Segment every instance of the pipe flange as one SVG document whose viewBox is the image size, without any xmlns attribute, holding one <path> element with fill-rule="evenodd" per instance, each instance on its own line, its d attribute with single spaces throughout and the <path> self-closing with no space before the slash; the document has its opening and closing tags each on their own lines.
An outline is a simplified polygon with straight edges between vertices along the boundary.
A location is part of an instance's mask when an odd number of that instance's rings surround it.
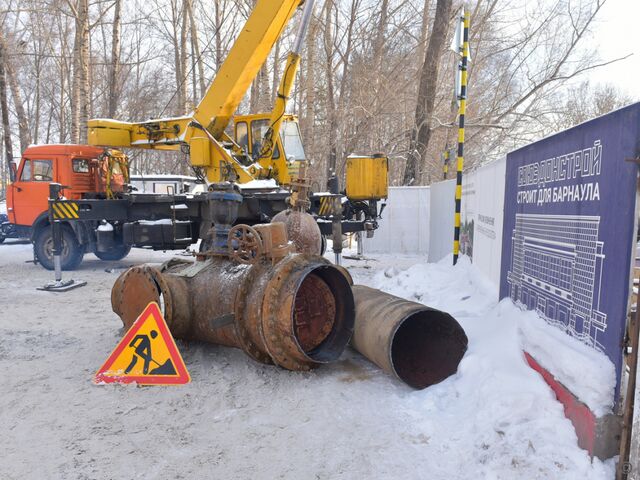
<svg viewBox="0 0 640 480">
<path fill-rule="evenodd" d="M 313 263 L 309 263 L 309 256 L 297 254 L 288 257 L 282 261 L 269 279 L 265 289 L 261 330 L 262 336 L 269 354 L 277 365 L 290 370 L 301 371 L 307 371 L 318 366 L 317 362 L 310 360 L 296 340 L 293 323 L 293 315 L 295 299 L 297 290 L 304 278 L 304 273 L 327 261 L 319 256 Z"/>
<path fill-rule="evenodd" d="M 154 277 L 160 277 L 160 275 L 152 275 L 152 267 L 144 265 L 130 268 L 123 275 L 119 277 L 112 289 L 112 309 L 119 315 L 128 330 L 149 303 L 152 302 L 160 303 L 160 296 L 162 292 L 162 287 L 158 283 Z M 167 287 L 163 291 L 168 292 Z M 169 310 L 168 315 L 172 313 Z"/>
</svg>

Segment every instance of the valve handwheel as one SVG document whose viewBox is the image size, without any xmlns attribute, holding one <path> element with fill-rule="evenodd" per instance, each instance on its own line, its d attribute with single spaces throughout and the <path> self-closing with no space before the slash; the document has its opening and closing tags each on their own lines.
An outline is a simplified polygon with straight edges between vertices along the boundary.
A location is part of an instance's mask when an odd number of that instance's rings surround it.
<svg viewBox="0 0 640 480">
<path fill-rule="evenodd" d="M 247 264 L 252 264 L 258 261 L 263 251 L 262 239 L 256 230 L 248 225 L 240 224 L 231 228 L 228 237 L 228 247 L 230 257 L 240 263 Z"/>
</svg>

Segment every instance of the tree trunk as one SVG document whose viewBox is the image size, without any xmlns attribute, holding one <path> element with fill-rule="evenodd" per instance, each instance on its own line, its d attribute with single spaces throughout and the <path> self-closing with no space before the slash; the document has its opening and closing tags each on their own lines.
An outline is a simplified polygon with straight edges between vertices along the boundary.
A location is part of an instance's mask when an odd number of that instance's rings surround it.
<svg viewBox="0 0 640 480">
<path fill-rule="evenodd" d="M 120 41 L 121 31 L 121 0 L 115 0 L 114 7 L 114 13 L 112 31 L 111 59 L 110 72 L 109 92 L 108 113 L 108 118 L 115 118 L 120 96 L 120 86 L 119 82 L 120 66 L 121 45 Z"/>
<path fill-rule="evenodd" d="M 9 169 L 9 164 L 13 159 L 13 152 L 11 138 L 11 130 L 9 120 L 9 112 L 6 85 L 6 77 L 5 66 L 7 63 L 7 57 L 3 42 L 0 42 L 0 107 L 2 120 L 3 136 L 5 151 L 5 168 Z M 3 180 L 7 181 L 3 170 Z M 3 186 L 3 190 L 6 190 L 6 182 Z"/>
<path fill-rule="evenodd" d="M 259 77 L 261 94 L 260 92 L 259 112 L 266 112 L 272 110 L 272 104 L 270 98 L 271 91 L 270 86 L 267 63 L 266 60 L 260 71 Z"/>
<path fill-rule="evenodd" d="M 309 33 L 307 37 L 306 50 L 307 54 L 304 58 L 305 65 L 303 78 L 301 80 L 301 91 L 303 92 L 304 106 L 301 110 L 301 118 L 300 125 L 307 158 L 315 152 L 315 137 L 314 133 L 315 115 L 315 65 L 317 60 L 316 37 L 318 33 L 319 23 L 314 14 L 310 22 Z M 326 171 L 321 165 L 319 171 L 323 173 Z"/>
<path fill-rule="evenodd" d="M 3 60 L 4 65 L 5 77 L 11 91 L 13 102 L 18 123 L 20 146 L 20 150 L 23 151 L 28 147 L 31 141 L 28 119 L 24 106 L 20 89 L 16 73 L 12 63 L 5 53 L 9 51 L 6 41 L 2 32 L 0 32 L 0 47 L 5 52 Z"/>
<path fill-rule="evenodd" d="M 421 72 L 415 116 L 415 122 L 410 143 L 410 147 L 404 174 L 404 185 L 410 185 L 415 182 L 419 171 L 423 169 L 431 134 L 431 123 L 434 110 L 440 60 L 442 50 L 446 40 L 448 29 L 448 22 L 451 15 L 452 0 L 437 0 L 433 29 L 429 40 Z"/>
<path fill-rule="evenodd" d="M 325 71 L 326 77 L 326 106 L 328 126 L 329 148 L 327 156 L 327 174 L 328 178 L 336 174 L 337 165 L 336 164 L 337 155 L 336 150 L 336 129 L 337 121 L 336 114 L 335 95 L 334 78 L 335 74 L 333 65 L 334 53 L 334 49 L 332 31 L 332 20 L 331 16 L 333 4 L 333 0 L 326 0 L 324 15 L 324 46 L 326 57 Z"/>
<path fill-rule="evenodd" d="M 215 20 L 216 24 L 215 39 L 215 43 L 216 51 L 215 55 L 216 75 L 219 70 L 222 64 L 222 59 L 223 55 L 222 48 L 222 13 L 220 5 L 220 0 L 215 0 Z"/>
<path fill-rule="evenodd" d="M 191 39 L 195 64 L 197 68 L 199 80 L 199 94 L 194 92 L 194 97 L 200 99 L 205 95 L 207 86 L 206 83 L 204 71 L 204 65 L 200 49 L 198 34 L 197 24 L 194 13 L 194 8 L 191 0 L 187 1 L 187 7 L 189 19 Z"/>
<path fill-rule="evenodd" d="M 189 0 L 183 0 L 182 5 L 180 40 L 180 52 L 179 54 L 180 68 L 179 97 L 181 101 L 178 107 L 178 114 L 183 116 L 186 112 L 187 94 L 187 84 L 188 80 L 187 75 L 187 39 L 188 21 L 187 16 Z"/>
<path fill-rule="evenodd" d="M 374 76 L 373 81 L 374 82 L 373 89 L 374 94 L 373 103 L 373 109 L 369 116 L 373 122 L 371 129 L 376 135 L 369 135 L 368 149 L 377 148 L 376 139 L 382 138 L 381 130 L 386 120 L 379 115 L 383 108 L 387 96 L 383 90 L 384 71 L 384 58 L 386 58 L 385 46 L 386 30 L 388 26 L 389 0 L 382 0 L 380 8 L 380 14 L 377 25 L 373 51 Z M 358 141 L 355 137 L 353 140 Z"/>
<path fill-rule="evenodd" d="M 418 46 L 416 50 L 417 54 L 416 58 L 417 62 L 417 65 L 421 65 L 424 62 L 428 35 L 429 19 L 430 0 L 425 0 L 424 5 L 421 28 Z M 418 84 L 420 80 L 420 71 L 418 71 Z"/>
<path fill-rule="evenodd" d="M 75 11 L 75 32 L 73 54 L 74 62 L 71 103 L 72 107 L 71 130 L 71 141 L 74 143 L 86 143 L 87 139 L 87 123 L 89 116 L 89 15 L 88 0 L 78 0 Z"/>
<path fill-rule="evenodd" d="M 250 95 L 249 110 L 251 114 L 257 113 L 259 109 L 260 93 L 260 80 L 259 75 L 253 80 L 250 89 Z"/>
<path fill-rule="evenodd" d="M 347 32 L 345 50 L 342 56 L 342 74 L 340 83 L 337 113 L 334 117 L 335 124 L 332 128 L 332 132 L 336 132 L 341 128 L 343 142 L 341 151 L 338 149 L 337 140 L 332 145 L 332 156 L 338 160 L 338 164 L 336 171 L 338 178 L 343 178 L 346 164 L 346 155 L 353 153 L 344 151 L 344 140 L 347 122 L 340 122 L 339 119 L 347 119 L 346 108 L 346 95 L 348 83 L 351 79 L 349 77 L 349 68 L 351 60 L 351 56 L 354 46 L 354 31 L 356 24 L 360 4 L 360 0 L 352 0 L 349 21 L 347 28 Z"/>
</svg>

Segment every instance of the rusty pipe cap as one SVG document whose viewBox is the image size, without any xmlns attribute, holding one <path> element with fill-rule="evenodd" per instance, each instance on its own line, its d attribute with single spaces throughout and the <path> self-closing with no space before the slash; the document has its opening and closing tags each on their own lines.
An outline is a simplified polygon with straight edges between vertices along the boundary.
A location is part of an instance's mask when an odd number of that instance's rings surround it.
<svg viewBox="0 0 640 480">
<path fill-rule="evenodd" d="M 310 255 L 320 255 L 322 244 L 322 235 L 315 219 L 308 213 L 295 210 L 283 210 L 273 217 L 272 223 L 285 223 L 288 239 L 293 242 L 294 246 L 296 252 Z"/>
<path fill-rule="evenodd" d="M 119 276 L 112 288 L 111 298 L 113 311 L 121 318 L 125 329 L 129 329 L 150 302 L 156 302 L 159 306 L 166 322 L 175 338 L 183 338 L 187 336 L 190 329 L 190 319 L 191 315 L 187 287 L 183 279 L 172 275 L 164 275 L 159 269 L 146 265 L 132 267 Z M 170 270 L 183 267 L 185 261 L 172 261 L 165 263 L 161 268 Z"/>
<path fill-rule="evenodd" d="M 263 307 L 262 334 L 267 351 L 275 363 L 290 370 L 308 370 L 320 364 L 337 360 L 348 344 L 353 332 L 355 317 L 355 304 L 350 286 L 345 276 L 325 259 L 320 257 L 295 254 L 289 256 L 279 264 L 265 291 Z"/>
<path fill-rule="evenodd" d="M 130 268 L 120 275 L 112 287 L 111 297 L 112 309 L 121 319 L 126 330 L 130 327 L 150 302 L 157 302 L 163 310 L 165 302 L 161 298 L 162 292 L 157 280 L 160 276 L 158 271 L 154 268 L 146 265 L 141 265 Z"/>
<path fill-rule="evenodd" d="M 353 333 L 355 318 L 355 304 L 349 282 L 342 270 L 332 265 L 324 265 L 313 269 L 304 279 L 301 283 L 296 294 L 296 301 L 294 305 L 294 330 L 295 338 L 307 358 L 316 363 L 329 363 L 337 360 L 345 349 L 349 342 Z M 300 322 L 298 306 L 308 304 L 310 300 L 315 303 L 315 312 L 318 317 L 328 319 L 322 324 L 318 321 L 305 330 Z M 308 319 L 312 317 L 308 314 L 301 319 Z"/>
</svg>

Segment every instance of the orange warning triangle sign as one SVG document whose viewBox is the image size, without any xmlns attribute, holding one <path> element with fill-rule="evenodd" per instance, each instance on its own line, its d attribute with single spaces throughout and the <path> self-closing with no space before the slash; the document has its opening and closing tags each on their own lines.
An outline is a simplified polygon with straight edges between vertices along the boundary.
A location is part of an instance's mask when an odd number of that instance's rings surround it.
<svg viewBox="0 0 640 480">
<path fill-rule="evenodd" d="M 186 384 L 190 382 L 190 376 L 157 303 L 151 302 L 136 320 L 96 374 L 93 383 L 136 383 L 144 385 L 167 385 Z"/>
</svg>

